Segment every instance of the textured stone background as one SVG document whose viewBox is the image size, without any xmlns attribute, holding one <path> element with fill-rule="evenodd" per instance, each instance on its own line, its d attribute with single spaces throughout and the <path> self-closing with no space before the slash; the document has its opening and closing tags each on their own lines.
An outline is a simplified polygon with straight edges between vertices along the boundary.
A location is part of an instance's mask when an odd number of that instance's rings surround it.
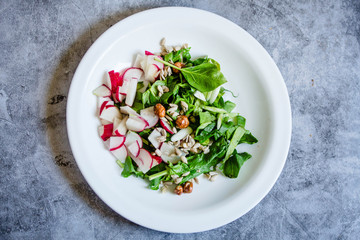
<svg viewBox="0 0 360 240">
<path fill-rule="evenodd" d="M 309 1 L 272 0 L 208 1 L 102 1 L 63 0 L 53 1 L 0 1 L 0 185 L 0 239 L 244 239 L 360 239 L 360 98 L 360 2 L 331 0 Z M 188 6 L 207 10 L 225 17 L 241 26 L 256 38 L 267 50 L 278 65 L 286 82 L 291 100 L 293 119 L 292 143 L 286 165 L 279 179 L 270 193 L 252 210 L 241 218 L 221 228 L 201 233 L 183 235 L 163 233 L 144 228 L 130 222 L 115 213 L 100 200 L 89 187 L 77 168 L 68 143 L 65 122 L 66 103 L 69 86 L 74 72 L 80 60 L 93 41 L 113 24 L 134 13 L 154 7 L 175 5 Z"/>
</svg>

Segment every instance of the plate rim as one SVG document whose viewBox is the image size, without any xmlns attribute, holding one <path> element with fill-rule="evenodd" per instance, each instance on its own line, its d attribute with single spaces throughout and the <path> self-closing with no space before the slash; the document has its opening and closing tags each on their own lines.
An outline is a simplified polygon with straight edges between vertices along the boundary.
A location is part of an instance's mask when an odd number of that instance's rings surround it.
<svg viewBox="0 0 360 240">
<path fill-rule="evenodd" d="M 125 18 L 115 24 L 98 37 L 98 38 L 91 46 L 83 57 L 78 66 L 73 77 L 69 90 L 66 112 L 66 120 L 68 137 L 71 149 L 75 160 L 83 176 L 92 189 L 103 202 L 116 212 L 125 218 L 135 223 L 148 228 L 164 232 L 181 233 L 189 233 L 205 231 L 223 226 L 239 218 L 255 207 L 269 192 L 275 184 L 281 173 L 285 164 L 290 146 L 292 127 L 291 104 L 285 82 L 276 64 L 269 54 L 260 43 L 247 32 L 238 25 L 223 17 L 214 13 L 199 9 L 186 7 L 160 7 L 142 11 Z M 227 217 L 222 222 L 206 226 L 196 226 L 189 229 L 177 229 L 164 227 L 152 224 L 148 222 L 126 213 L 112 204 L 100 194 L 100 192 L 96 185 L 89 177 L 86 173 L 82 164 L 79 160 L 79 156 L 73 134 L 73 110 L 72 103 L 78 93 L 75 92 L 75 83 L 80 80 L 81 72 L 90 56 L 98 51 L 100 44 L 113 32 L 120 28 L 124 27 L 130 22 L 147 15 L 162 12 L 168 12 L 170 11 L 188 11 L 220 20 L 230 26 L 234 27 L 246 37 L 256 48 L 269 65 L 265 67 L 272 71 L 280 81 L 278 83 L 281 87 L 280 93 L 284 106 L 283 113 L 288 117 L 285 122 L 286 133 L 283 137 L 286 145 L 285 149 L 281 154 L 281 161 L 276 170 L 276 174 L 272 174 L 271 182 L 262 191 L 255 201 L 247 207 L 247 209 L 236 216 Z"/>
</svg>

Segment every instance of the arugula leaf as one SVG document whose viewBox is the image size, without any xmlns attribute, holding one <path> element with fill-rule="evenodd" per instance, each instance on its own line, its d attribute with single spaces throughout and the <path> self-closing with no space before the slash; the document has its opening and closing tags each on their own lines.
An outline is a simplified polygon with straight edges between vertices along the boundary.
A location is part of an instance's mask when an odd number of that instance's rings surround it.
<svg viewBox="0 0 360 240">
<path fill-rule="evenodd" d="M 206 123 L 208 122 L 212 122 L 217 119 L 215 118 L 217 117 L 213 116 L 210 112 L 200 112 L 199 114 L 200 120 L 200 124 Z"/>
<path fill-rule="evenodd" d="M 242 127 L 238 127 L 235 131 L 233 137 L 232 137 L 228 148 L 224 159 L 224 162 L 229 159 L 229 158 L 235 149 L 245 132 L 245 129 Z"/>
<path fill-rule="evenodd" d="M 133 174 L 138 177 L 143 177 L 144 175 L 143 173 L 135 170 L 132 159 L 128 156 L 125 161 L 124 166 L 124 168 L 121 174 L 122 176 L 126 178 Z"/>
<path fill-rule="evenodd" d="M 158 89 L 157 91 L 157 86 L 161 85 L 162 86 L 166 85 L 166 82 L 164 81 L 158 80 L 153 83 L 149 89 L 145 91 L 142 95 L 142 103 L 145 108 L 145 106 L 154 105 L 159 102 L 160 99 Z"/>
<path fill-rule="evenodd" d="M 246 152 L 240 153 L 240 154 L 236 152 L 236 150 L 235 149 L 233 153 L 231 156 L 225 163 L 223 167 L 223 171 L 224 175 L 230 178 L 237 178 L 240 170 L 245 161 L 246 161 L 252 157 L 251 155 Z"/>
<path fill-rule="evenodd" d="M 149 178 L 150 183 L 149 184 L 149 188 L 153 190 L 158 190 L 163 176 L 166 174 L 167 174 L 166 166 L 164 162 L 163 162 L 158 165 L 150 169 L 146 174 Z M 159 175 L 159 177 L 153 178 L 152 177 L 150 181 L 150 176 L 157 174 Z M 165 171 L 165 174 L 161 174 L 164 173 Z"/>
<path fill-rule="evenodd" d="M 193 139 L 200 141 L 199 142 L 202 144 L 206 143 L 204 142 L 206 141 L 215 134 L 215 131 L 211 131 L 215 128 L 216 124 L 217 123 L 213 122 L 209 124 Z"/>
<path fill-rule="evenodd" d="M 171 52 L 167 54 L 164 56 L 164 60 L 167 62 L 172 61 L 173 63 L 177 62 L 188 63 L 186 62 L 190 61 L 191 57 L 190 52 L 189 54 L 191 48 L 189 47 L 190 48 L 185 48 L 175 52 Z"/>
</svg>

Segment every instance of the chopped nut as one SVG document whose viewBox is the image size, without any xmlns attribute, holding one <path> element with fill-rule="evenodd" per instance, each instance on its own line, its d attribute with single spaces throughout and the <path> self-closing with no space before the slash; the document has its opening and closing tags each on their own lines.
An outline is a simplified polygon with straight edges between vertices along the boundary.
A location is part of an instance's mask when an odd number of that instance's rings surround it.
<svg viewBox="0 0 360 240">
<path fill-rule="evenodd" d="M 173 51 L 173 47 L 169 46 L 165 46 L 166 52 L 170 53 L 171 52 Z"/>
<path fill-rule="evenodd" d="M 188 181 L 184 184 L 183 188 L 183 192 L 186 193 L 191 193 L 193 189 L 193 183 L 189 181 Z"/>
<path fill-rule="evenodd" d="M 175 185 L 176 184 L 178 184 L 182 181 L 183 177 L 180 177 L 174 180 Z"/>
<path fill-rule="evenodd" d="M 198 184 L 199 184 L 199 180 L 196 176 L 194 179 L 194 181 Z"/>
<path fill-rule="evenodd" d="M 186 102 L 182 101 L 180 102 L 181 104 L 181 106 L 184 112 L 187 112 L 188 108 L 188 104 Z"/>
<path fill-rule="evenodd" d="M 175 51 L 179 51 L 181 48 L 181 46 L 175 46 L 174 49 Z"/>
<path fill-rule="evenodd" d="M 165 142 L 166 140 L 166 136 L 161 136 L 156 138 L 157 140 L 157 141 L 161 142 Z"/>
<path fill-rule="evenodd" d="M 181 195 L 183 192 L 183 187 L 180 185 L 176 186 L 176 187 L 174 191 L 177 195 Z"/>
<path fill-rule="evenodd" d="M 182 156 L 182 151 L 180 149 L 176 148 L 175 147 L 175 152 L 178 156 Z"/>
<path fill-rule="evenodd" d="M 169 92 L 169 88 L 166 86 L 162 86 L 163 92 L 165 93 Z"/>
<path fill-rule="evenodd" d="M 212 182 L 214 182 L 216 180 L 217 176 L 218 175 L 213 175 L 208 179 Z"/>
<path fill-rule="evenodd" d="M 171 178 L 174 179 L 174 180 L 178 178 L 178 175 L 174 174 L 175 175 L 171 175 Z"/>
<path fill-rule="evenodd" d="M 161 193 L 164 193 L 168 191 L 168 188 L 166 186 L 162 186 L 160 189 Z"/>
<path fill-rule="evenodd" d="M 188 162 L 186 157 L 185 156 L 181 156 L 180 158 L 182 162 L 186 163 L 187 165 Z"/>
<path fill-rule="evenodd" d="M 186 65 L 185 64 L 180 62 L 177 62 L 173 64 L 176 66 L 176 67 L 181 69 L 182 68 Z M 179 73 L 180 71 L 178 69 L 174 68 L 173 69 L 172 71 L 175 73 Z"/>
<path fill-rule="evenodd" d="M 177 127 L 181 129 L 185 128 L 189 126 L 189 122 L 188 118 L 184 115 L 181 115 L 177 117 L 176 122 Z"/>
<path fill-rule="evenodd" d="M 165 114 L 165 118 L 169 121 L 173 121 L 173 120 L 170 116 L 166 115 Z"/>
<path fill-rule="evenodd" d="M 159 103 L 155 105 L 154 110 L 155 114 L 161 118 L 161 117 L 165 117 L 165 109 L 163 105 Z"/>
<path fill-rule="evenodd" d="M 182 177 L 188 176 L 190 173 L 190 171 L 187 172 L 183 174 L 182 173 Z"/>
<path fill-rule="evenodd" d="M 170 181 L 167 181 L 163 182 L 163 185 L 166 186 L 171 186 L 172 184 L 172 182 Z"/>
<path fill-rule="evenodd" d="M 162 86 L 158 85 L 157 87 L 158 93 L 159 91 L 159 96 L 162 96 L 163 92 L 163 90 Z"/>
<path fill-rule="evenodd" d="M 164 38 L 162 38 L 160 42 L 161 47 L 162 46 L 165 46 L 166 42 L 166 39 Z"/>
<path fill-rule="evenodd" d="M 162 152 L 158 149 L 155 150 L 156 155 L 161 156 L 162 154 Z"/>
<path fill-rule="evenodd" d="M 172 130 L 174 133 L 177 133 L 177 131 L 176 127 L 173 127 Z"/>
<path fill-rule="evenodd" d="M 165 136 L 165 138 L 167 134 L 165 129 L 162 128 L 160 132 L 162 136 Z"/>
<path fill-rule="evenodd" d="M 170 113 L 171 117 L 176 117 L 180 114 L 179 113 L 174 111 L 175 112 Z"/>
<path fill-rule="evenodd" d="M 193 148 L 190 149 L 190 152 L 194 153 L 198 153 L 198 149 L 193 147 Z"/>
</svg>

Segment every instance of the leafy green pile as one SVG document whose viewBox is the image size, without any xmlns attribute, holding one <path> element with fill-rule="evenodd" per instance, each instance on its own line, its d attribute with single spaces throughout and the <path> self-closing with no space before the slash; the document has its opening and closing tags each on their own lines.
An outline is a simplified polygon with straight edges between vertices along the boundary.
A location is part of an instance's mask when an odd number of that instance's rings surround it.
<svg viewBox="0 0 360 240">
<path fill-rule="evenodd" d="M 237 152 L 236 148 L 240 143 L 255 144 L 258 140 L 245 127 L 246 119 L 237 113 L 232 112 L 236 105 L 230 101 L 225 101 L 223 97 L 226 91 L 221 85 L 225 83 L 226 79 L 220 70 L 220 64 L 213 59 L 207 57 L 203 57 L 192 60 L 190 53 L 190 48 L 185 48 L 178 51 L 170 53 L 157 60 L 179 71 L 178 73 L 174 73 L 163 80 L 157 80 L 143 92 L 138 91 L 133 109 L 137 111 L 161 103 L 167 109 L 170 103 L 180 105 L 181 100 L 188 105 L 187 111 L 182 114 L 190 119 L 190 126 L 194 131 L 194 139 L 204 146 L 209 146 L 209 153 L 190 153 L 187 156 L 187 163 L 180 161 L 175 164 L 163 162 L 151 169 L 145 174 L 136 170 L 135 164 L 129 156 L 126 160 L 125 164 L 119 163 L 124 169 L 121 176 L 127 177 L 133 175 L 150 180 L 150 188 L 154 190 L 158 189 L 161 181 L 173 181 L 172 175 L 182 176 L 185 172 L 189 174 L 183 177 L 179 184 L 182 184 L 202 174 L 217 170 L 220 170 L 226 176 L 230 178 L 237 178 L 244 162 L 251 158 L 251 154 L 244 152 Z M 146 140 L 151 130 L 145 131 L 139 133 L 144 140 L 144 148 L 154 151 L 153 146 Z M 158 89 L 159 85 L 168 87 L 169 91 L 161 95 Z M 206 101 L 200 99 L 196 96 L 196 92 L 202 93 Z M 173 65 L 177 62 L 182 62 L 184 67 L 180 68 Z M 213 101 L 207 100 L 213 96 Z M 140 90 L 143 86 L 138 87 Z"/>
</svg>

